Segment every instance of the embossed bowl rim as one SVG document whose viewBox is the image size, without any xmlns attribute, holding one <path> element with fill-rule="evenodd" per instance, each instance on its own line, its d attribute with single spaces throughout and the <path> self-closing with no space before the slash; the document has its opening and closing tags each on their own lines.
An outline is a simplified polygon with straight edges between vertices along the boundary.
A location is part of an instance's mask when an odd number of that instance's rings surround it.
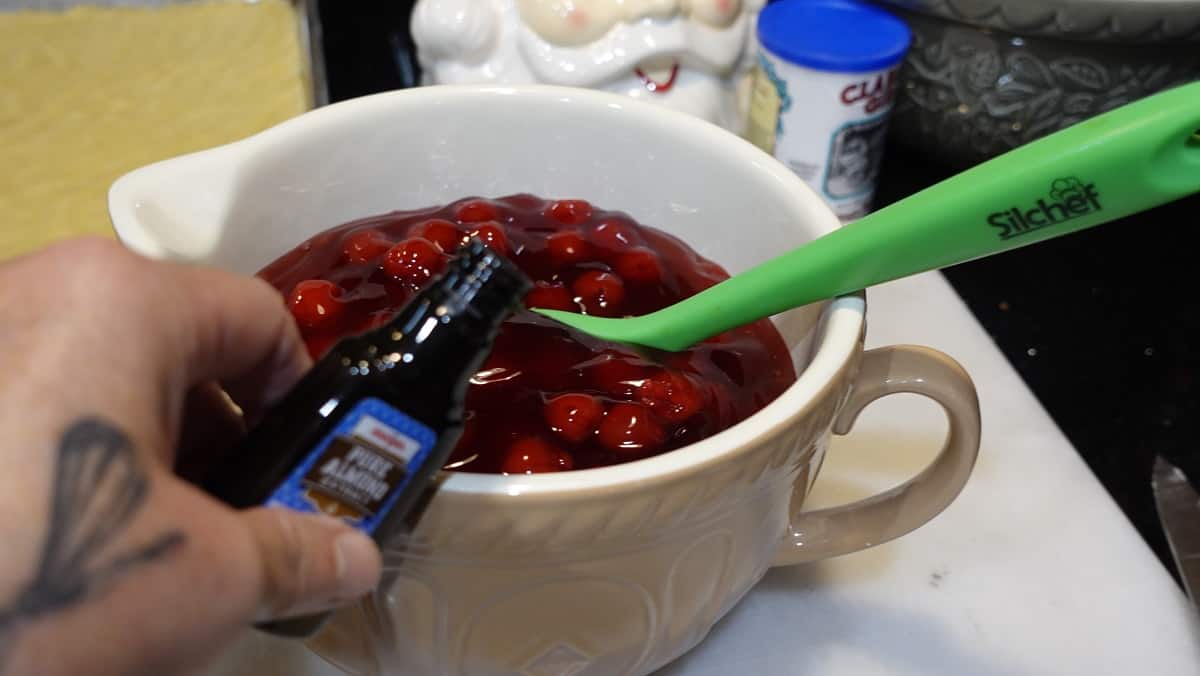
<svg viewBox="0 0 1200 676">
<path fill-rule="evenodd" d="M 234 191 L 245 179 L 235 170 L 266 151 L 292 143 L 308 129 L 325 129 L 351 123 L 360 114 L 387 109 L 402 98 L 436 97 L 441 103 L 459 97 L 491 101 L 491 97 L 529 96 L 550 105 L 560 102 L 606 108 L 641 120 L 655 130 L 672 129 L 693 143 L 709 147 L 714 153 L 775 185 L 806 230 L 819 236 L 840 227 L 835 213 L 796 174 L 762 150 L 727 130 L 696 117 L 661 106 L 602 91 L 543 85 L 506 86 L 437 85 L 382 93 L 344 101 L 306 112 L 241 141 L 142 167 L 116 180 L 109 192 L 109 212 L 119 238 L 130 248 L 152 257 L 166 255 L 163 242 L 140 226 L 138 213 L 148 193 L 188 189 L 192 186 L 161 185 L 172 164 L 216 162 Z M 559 473 L 514 476 L 443 471 L 438 500 L 457 497 L 550 499 L 629 491 L 681 477 L 733 459 L 745 450 L 799 422 L 836 384 L 859 346 L 866 312 L 863 293 L 830 300 L 813 330 L 818 332 L 811 360 L 788 390 L 751 417 L 709 438 L 661 455 L 612 466 Z M 206 212 L 212 208 L 190 195 L 180 208 Z"/>
</svg>

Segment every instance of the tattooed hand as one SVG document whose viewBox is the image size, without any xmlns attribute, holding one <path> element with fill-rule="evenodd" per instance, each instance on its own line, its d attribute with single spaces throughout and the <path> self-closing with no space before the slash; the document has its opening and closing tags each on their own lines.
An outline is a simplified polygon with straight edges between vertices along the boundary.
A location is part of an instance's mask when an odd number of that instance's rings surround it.
<svg viewBox="0 0 1200 676">
<path fill-rule="evenodd" d="M 266 508 L 237 512 L 212 499 L 182 478 L 231 446 L 245 429 L 242 417 L 221 390 L 249 417 L 284 393 L 310 364 L 277 292 L 261 281 L 208 269 L 147 261 L 105 240 L 78 240 L 0 265 L 0 676 L 184 674 L 202 665 L 249 623 L 309 613 L 347 603 L 373 587 L 379 574 L 379 552 L 368 538 L 331 519 Z"/>
</svg>

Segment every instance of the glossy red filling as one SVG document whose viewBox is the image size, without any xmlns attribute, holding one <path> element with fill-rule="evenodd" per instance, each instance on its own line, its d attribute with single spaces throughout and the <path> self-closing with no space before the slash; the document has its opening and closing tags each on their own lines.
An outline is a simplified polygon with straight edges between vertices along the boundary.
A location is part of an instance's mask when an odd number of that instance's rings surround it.
<svg viewBox="0 0 1200 676">
<path fill-rule="evenodd" d="M 537 473 L 604 466 L 664 453 L 715 434 L 748 417 L 774 399 L 796 379 L 785 343 L 767 319 L 732 330 L 679 353 L 647 353 L 595 339 L 524 309 L 506 321 L 483 368 L 474 376 L 467 396 L 467 426 L 447 468 L 475 472 Z M 621 212 L 602 210 L 582 200 L 547 201 L 527 194 L 492 200 L 465 199 L 444 207 L 384 214 L 348 223 L 317 235 L 264 268 L 259 275 L 284 292 L 311 354 L 317 359 L 339 338 L 385 323 L 446 261 L 463 238 L 475 234 L 510 258 L 536 282 L 525 306 L 578 311 L 604 316 L 640 315 L 662 308 L 725 279 L 728 273 L 672 236 L 640 224 Z"/>
</svg>

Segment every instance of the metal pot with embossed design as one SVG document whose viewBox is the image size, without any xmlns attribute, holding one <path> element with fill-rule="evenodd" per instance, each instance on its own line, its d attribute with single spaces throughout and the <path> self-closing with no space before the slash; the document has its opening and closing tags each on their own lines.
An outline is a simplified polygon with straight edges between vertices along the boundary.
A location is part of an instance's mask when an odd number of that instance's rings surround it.
<svg viewBox="0 0 1200 676">
<path fill-rule="evenodd" d="M 913 42 L 901 72 L 901 84 L 890 120 L 892 140 L 956 168 L 972 165 L 1087 118 L 1172 86 L 1200 79 L 1200 0 L 875 0 L 906 20 L 913 33 Z"/>
<path fill-rule="evenodd" d="M 446 472 L 413 534 L 385 550 L 386 582 L 360 606 L 338 613 L 309 646 L 351 674 L 503 674 L 609 676 L 648 674 L 691 648 L 771 567 L 849 553 L 903 535 L 934 517 L 956 497 L 971 471 L 981 437 L 976 393 L 968 376 L 950 358 L 925 348 L 895 346 L 863 351 L 865 299 L 859 294 L 788 311 L 774 318 L 800 374 L 795 383 L 755 415 L 710 438 L 665 454 L 610 467 L 527 476 Z M 249 274 L 329 225 L 399 208 L 446 203 L 467 195 L 496 196 L 520 192 L 589 198 L 667 231 L 734 274 L 840 226 L 831 209 L 791 171 L 741 138 L 692 116 L 611 93 L 556 87 L 491 88 L 431 86 L 382 94 L 323 107 L 238 143 L 146 167 L 121 178 L 110 191 L 110 213 L 124 244 L 149 256 L 199 261 Z M 950 431 L 944 448 L 924 471 L 898 486 L 860 502 L 813 512 L 801 509 L 833 435 L 848 433 L 858 412 L 871 401 L 895 392 L 917 392 L 946 409 Z"/>
</svg>

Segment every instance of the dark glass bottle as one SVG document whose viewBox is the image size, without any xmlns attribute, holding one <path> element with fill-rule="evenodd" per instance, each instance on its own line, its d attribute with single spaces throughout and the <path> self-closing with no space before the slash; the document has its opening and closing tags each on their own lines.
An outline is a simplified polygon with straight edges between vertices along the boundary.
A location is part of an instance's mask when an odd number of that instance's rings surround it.
<svg viewBox="0 0 1200 676">
<path fill-rule="evenodd" d="M 237 509 L 267 504 L 342 517 L 381 543 L 404 527 L 462 434 L 466 387 L 486 357 L 503 320 L 515 309 L 532 284 L 519 269 L 474 238 L 458 251 L 445 272 L 426 286 L 384 327 L 338 342 L 251 431 L 239 449 L 203 483 L 206 490 Z M 314 633 L 325 619 L 324 615 L 259 625 L 270 632 L 300 637 Z"/>
</svg>

